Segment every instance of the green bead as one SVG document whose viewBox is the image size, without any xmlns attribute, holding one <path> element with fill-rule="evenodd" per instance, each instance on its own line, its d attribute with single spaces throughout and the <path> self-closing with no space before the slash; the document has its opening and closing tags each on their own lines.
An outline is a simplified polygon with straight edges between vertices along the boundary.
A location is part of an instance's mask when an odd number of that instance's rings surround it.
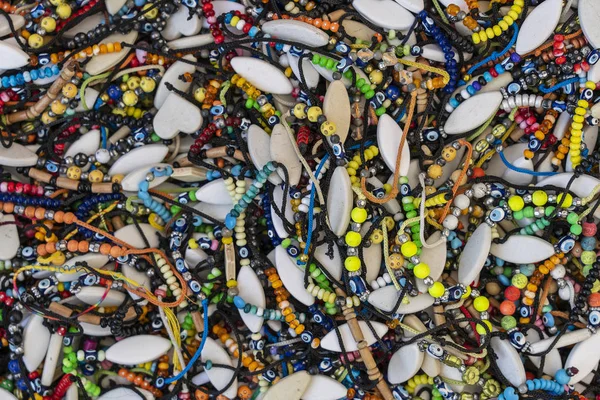
<svg viewBox="0 0 600 400">
<path fill-rule="evenodd" d="M 332 315 L 338 314 L 337 313 L 337 308 L 329 308 L 327 309 L 326 310 L 327 314 Z"/>
<path fill-rule="evenodd" d="M 366 85 L 361 86 L 359 90 L 364 94 L 365 94 L 372 90 L 371 89 L 369 84 L 364 84 Z"/>
<path fill-rule="evenodd" d="M 11 391 L 14 389 L 14 385 L 12 381 L 13 380 L 5 379 L 0 383 L 0 387 L 1 387 L 9 391 Z"/>
<path fill-rule="evenodd" d="M 417 216 L 417 211 L 413 211 L 415 210 L 411 211 L 410 211 L 406 213 L 406 218 L 408 219 L 413 218 Z"/>
<path fill-rule="evenodd" d="M 501 324 L 504 329 L 507 330 L 513 329 L 517 324 L 517 322 L 515 318 L 511 316 L 504 316 L 501 321 Z"/>
<path fill-rule="evenodd" d="M 326 67 L 329 70 L 333 70 L 334 68 L 335 62 L 336 61 L 330 58 L 327 60 Z"/>
<path fill-rule="evenodd" d="M 174 205 L 172 205 L 170 209 L 171 214 L 174 215 L 178 214 L 181 211 L 181 207 Z"/>
<path fill-rule="evenodd" d="M 313 54 L 312 63 L 315 64 L 319 64 L 320 58 L 321 58 L 320 55 L 316 54 Z"/>
<path fill-rule="evenodd" d="M 374 97 L 375 96 L 375 92 L 374 90 L 370 90 L 365 94 L 365 98 L 368 99 L 370 99 Z"/>
<path fill-rule="evenodd" d="M 197 191 L 193 190 L 189 192 L 188 193 L 188 194 L 190 198 L 191 201 L 197 201 L 196 192 Z"/>
<path fill-rule="evenodd" d="M 570 229 L 571 230 L 569 231 L 575 235 L 580 235 L 582 232 L 582 226 L 580 225 L 571 225 Z"/>
<path fill-rule="evenodd" d="M 506 268 L 503 268 L 503 273 L 506 277 L 511 278 L 512 276 L 512 268 L 508 267 L 504 267 Z"/>
<path fill-rule="evenodd" d="M 361 79 L 358 79 L 356 83 L 356 86 L 359 90 L 365 83 L 365 79 L 363 78 L 359 78 Z"/>
<path fill-rule="evenodd" d="M 549 206 L 545 208 L 545 216 L 548 217 L 554 212 L 555 208 L 554 206 Z"/>
<path fill-rule="evenodd" d="M 376 114 L 377 116 L 381 116 L 381 115 L 385 114 L 386 110 L 386 108 L 382 107 L 380 107 L 376 109 Z"/>
<path fill-rule="evenodd" d="M 523 208 L 524 214 L 524 216 L 528 218 L 533 218 L 534 216 L 534 208 L 530 206 Z"/>
<path fill-rule="evenodd" d="M 524 218 L 523 211 L 521 210 L 519 211 L 513 212 L 513 218 L 516 220 L 520 220 Z"/>
<path fill-rule="evenodd" d="M 349 69 L 344 72 L 343 76 L 348 79 L 351 79 L 353 75 L 351 70 Z"/>
<path fill-rule="evenodd" d="M 162 140 L 156 133 L 153 133 L 151 136 L 151 140 L 154 142 L 158 142 Z"/>
<path fill-rule="evenodd" d="M 322 67 L 326 67 L 328 59 L 329 58 L 323 57 L 322 57 L 319 62 L 319 65 Z"/>
<path fill-rule="evenodd" d="M 569 222 L 569 224 L 573 225 L 578 223 L 578 219 L 579 217 L 576 213 L 572 212 L 568 214 L 567 218 L 567 222 Z"/>
<path fill-rule="evenodd" d="M 249 109 L 253 108 L 254 102 L 255 101 L 251 98 L 248 98 L 246 101 L 245 106 L 248 110 Z"/>
</svg>

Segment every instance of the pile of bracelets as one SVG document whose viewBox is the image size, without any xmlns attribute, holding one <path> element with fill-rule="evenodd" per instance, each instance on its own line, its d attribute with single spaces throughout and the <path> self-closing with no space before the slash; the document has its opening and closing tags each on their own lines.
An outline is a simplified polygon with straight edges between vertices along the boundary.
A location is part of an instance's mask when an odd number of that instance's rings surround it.
<svg viewBox="0 0 600 400">
<path fill-rule="evenodd" d="M 569 0 L 1 0 L 0 5 L 0 400 L 437 400 L 600 399 L 600 140 L 600 0 Z"/>
</svg>

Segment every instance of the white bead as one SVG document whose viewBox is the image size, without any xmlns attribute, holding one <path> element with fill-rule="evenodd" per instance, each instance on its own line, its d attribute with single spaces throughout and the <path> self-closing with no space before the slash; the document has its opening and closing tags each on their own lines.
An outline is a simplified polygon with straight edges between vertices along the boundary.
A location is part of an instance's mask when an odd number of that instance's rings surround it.
<svg viewBox="0 0 600 400">
<path fill-rule="evenodd" d="M 456 216 L 449 214 L 451 215 L 447 215 L 443 222 L 443 226 L 449 230 L 453 230 L 457 228 L 458 226 L 458 219 Z"/>
<path fill-rule="evenodd" d="M 246 21 L 245 21 L 241 19 L 240 19 L 238 23 L 237 22 L 236 27 L 238 30 L 242 30 L 246 23 Z"/>
<path fill-rule="evenodd" d="M 477 183 L 472 186 L 472 189 L 474 197 L 478 199 L 482 198 L 486 195 L 487 189 L 485 184 L 481 183 Z"/>
<path fill-rule="evenodd" d="M 465 100 L 471 97 L 470 93 L 465 89 L 463 89 L 460 93 L 464 100 L 465 98 Z"/>
<path fill-rule="evenodd" d="M 566 274 L 566 270 L 563 264 L 558 264 L 550 273 L 553 279 L 554 278 L 556 280 L 563 278 L 564 278 L 565 274 Z"/>
<path fill-rule="evenodd" d="M 384 279 L 382 278 L 384 277 L 378 277 L 377 280 L 378 284 L 382 287 L 386 286 L 386 283 Z"/>
<path fill-rule="evenodd" d="M 109 151 L 106 149 L 100 149 L 96 151 L 95 156 L 96 160 L 100 163 L 105 164 L 109 162 L 111 158 L 110 155 Z"/>
<path fill-rule="evenodd" d="M 455 206 L 462 210 L 467 209 L 470 205 L 470 199 L 464 194 L 460 194 L 455 198 L 454 203 Z"/>
<path fill-rule="evenodd" d="M 378 285 L 377 280 L 372 280 L 370 284 L 373 289 L 375 290 L 380 288 L 379 283 Z"/>
<path fill-rule="evenodd" d="M 392 280 L 389 274 L 388 273 L 384 273 L 383 278 L 387 284 L 391 283 L 392 281 Z"/>
<path fill-rule="evenodd" d="M 309 207 L 307 205 L 301 204 L 299 205 L 298 206 L 298 210 L 305 213 L 308 213 L 309 209 Z"/>
</svg>

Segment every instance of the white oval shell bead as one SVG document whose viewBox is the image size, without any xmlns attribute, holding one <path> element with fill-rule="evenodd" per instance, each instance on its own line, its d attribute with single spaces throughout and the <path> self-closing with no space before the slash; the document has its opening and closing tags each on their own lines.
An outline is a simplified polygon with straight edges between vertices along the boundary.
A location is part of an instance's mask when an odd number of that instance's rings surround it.
<svg viewBox="0 0 600 400">
<path fill-rule="evenodd" d="M 348 324 L 338 325 L 338 329 L 341 336 L 345 351 L 349 352 L 358 350 L 357 344 L 353 337 Z M 330 331 L 321 339 L 321 347 L 330 351 L 341 352 L 342 350 L 337 335 L 335 331 Z M 373 334 L 365 321 L 359 321 L 360 327 L 364 335 L 364 339 L 369 346 L 375 343 L 377 339 Z M 382 323 L 371 321 L 371 324 L 375 331 L 378 337 L 382 337 L 388 330 L 388 326 Z"/>
<path fill-rule="evenodd" d="M 255 58 L 247 57 L 236 57 L 231 60 L 231 65 L 235 72 L 243 77 L 255 87 L 262 91 L 277 94 L 291 94 L 293 87 L 291 83 L 281 70 L 269 63 Z"/>
<path fill-rule="evenodd" d="M 548 0 L 535 7 L 527 17 L 523 23 L 519 32 L 516 44 L 516 52 L 520 55 L 526 54 L 534 50 L 545 42 L 554 31 L 559 21 L 562 11 L 562 0 Z"/>
<path fill-rule="evenodd" d="M 154 361 L 167 352 L 171 347 L 171 342 L 163 337 L 150 335 L 139 335 L 126 338 L 114 344 L 107 349 L 105 354 L 106 359 L 114 363 L 126 365 L 134 365 Z"/>
<path fill-rule="evenodd" d="M 497 91 L 479 94 L 468 98 L 455 109 L 453 110 L 444 126 L 444 131 L 450 135 L 466 133 L 477 128 L 485 123 L 490 117 L 494 115 L 502 103 L 503 97 L 501 93 Z"/>
</svg>

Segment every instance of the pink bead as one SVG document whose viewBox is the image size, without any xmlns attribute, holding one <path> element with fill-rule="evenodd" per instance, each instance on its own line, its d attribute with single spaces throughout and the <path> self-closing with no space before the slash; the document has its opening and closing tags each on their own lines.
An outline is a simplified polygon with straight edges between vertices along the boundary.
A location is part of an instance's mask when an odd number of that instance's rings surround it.
<svg viewBox="0 0 600 400">
<path fill-rule="evenodd" d="M 11 101 L 10 100 L 10 96 L 6 93 L 8 92 L 4 91 L 0 93 L 0 99 L 5 102 Z"/>
<path fill-rule="evenodd" d="M 147 55 L 147 51 L 143 50 L 136 50 L 136 57 L 140 63 L 145 63 L 146 61 Z"/>
<path fill-rule="evenodd" d="M 215 251 L 217 250 L 219 246 L 219 242 L 216 240 L 212 240 L 211 243 L 211 250 Z"/>
<path fill-rule="evenodd" d="M 3 182 L 1 183 L 0 184 L 0 190 L 2 193 L 6 193 L 7 191 L 7 184 L 8 186 L 7 182 Z"/>
<path fill-rule="evenodd" d="M 214 24 L 217 23 L 217 18 L 214 16 L 212 16 L 207 18 L 207 22 L 210 24 Z"/>
</svg>

